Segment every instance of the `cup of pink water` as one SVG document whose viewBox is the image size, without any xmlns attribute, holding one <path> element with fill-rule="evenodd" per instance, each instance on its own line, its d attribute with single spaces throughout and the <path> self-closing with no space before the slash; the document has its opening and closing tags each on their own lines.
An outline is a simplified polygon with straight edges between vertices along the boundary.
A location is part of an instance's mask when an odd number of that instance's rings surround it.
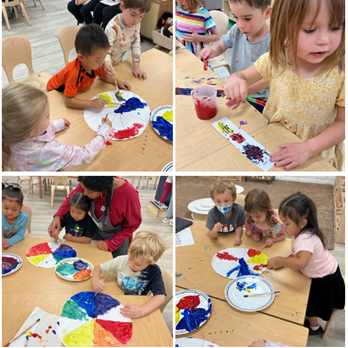
<svg viewBox="0 0 348 348">
<path fill-rule="evenodd" d="M 212 118 L 216 116 L 217 112 L 217 93 L 215 88 L 211 86 L 199 86 L 191 91 L 191 96 L 194 102 L 196 113 L 198 118 L 203 120 L 207 120 Z"/>
</svg>

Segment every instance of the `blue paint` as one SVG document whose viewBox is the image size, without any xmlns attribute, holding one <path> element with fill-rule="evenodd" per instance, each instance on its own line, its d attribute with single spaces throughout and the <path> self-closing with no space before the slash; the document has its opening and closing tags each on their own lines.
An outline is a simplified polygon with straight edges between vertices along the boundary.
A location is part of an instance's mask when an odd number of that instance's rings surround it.
<svg viewBox="0 0 348 348">
<path fill-rule="evenodd" d="M 58 322 L 57 323 L 60 327 L 60 323 Z"/>
<path fill-rule="evenodd" d="M 65 251 L 61 252 L 57 252 L 59 253 L 54 252 L 52 255 L 54 259 L 56 262 L 57 263 L 63 259 L 67 258 L 76 257 L 77 255 L 76 251 L 73 249 Z"/>
<path fill-rule="evenodd" d="M 56 334 L 56 331 L 54 330 L 52 330 L 53 334 L 57 335 Z"/>
<path fill-rule="evenodd" d="M 226 276 L 229 277 L 235 271 L 239 270 L 237 277 L 243 276 L 246 275 L 252 275 L 259 276 L 259 274 L 250 270 L 243 257 L 238 260 L 239 264 L 239 265 L 227 272 Z"/>
<path fill-rule="evenodd" d="M 82 270 L 88 268 L 88 264 L 82 261 L 82 260 L 78 260 L 73 263 L 73 267 L 78 270 Z"/>
<path fill-rule="evenodd" d="M 65 251 L 71 250 L 74 249 L 70 246 L 65 244 L 62 244 L 52 253 L 55 254 Z"/>
<path fill-rule="evenodd" d="M 162 137 L 166 137 L 168 140 L 172 142 L 173 140 L 173 124 L 172 124 L 161 116 L 157 117 L 156 121 L 151 121 L 152 126 L 159 132 Z"/>
<path fill-rule="evenodd" d="M 188 267 L 189 270 L 193 269 L 191 268 L 193 267 Z"/>
<path fill-rule="evenodd" d="M 237 284 L 236 289 L 240 291 L 244 290 L 245 291 L 250 292 L 250 290 L 255 289 L 256 289 L 257 286 L 256 283 L 254 283 L 250 285 L 249 286 L 247 282 L 237 282 Z"/>
<path fill-rule="evenodd" d="M 123 114 L 123 113 L 132 111 L 137 109 L 141 109 L 148 105 L 147 104 L 142 102 L 137 98 L 135 97 L 133 97 L 125 101 L 125 103 L 123 104 L 118 108 L 113 111 L 118 114 Z"/>
<path fill-rule="evenodd" d="M 176 273 L 176 278 L 178 278 L 182 276 L 182 274 L 180 273 Z"/>
</svg>

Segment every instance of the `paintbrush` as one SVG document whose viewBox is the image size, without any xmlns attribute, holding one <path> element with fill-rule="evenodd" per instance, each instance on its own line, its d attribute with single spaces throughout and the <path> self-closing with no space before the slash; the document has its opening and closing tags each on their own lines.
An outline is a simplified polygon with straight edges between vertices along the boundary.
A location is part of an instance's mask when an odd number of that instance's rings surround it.
<svg viewBox="0 0 348 348">
<path fill-rule="evenodd" d="M 262 247 L 255 250 L 261 252 L 263 250 L 268 246 L 265 245 Z"/>
<path fill-rule="evenodd" d="M 111 103 L 106 103 L 106 105 L 110 107 L 114 107 L 119 105 L 123 105 L 125 103 L 123 102 L 113 102 Z"/>
<path fill-rule="evenodd" d="M 246 99 L 247 100 L 254 103 L 264 106 L 266 106 L 266 103 L 264 101 L 252 98 L 252 97 L 247 96 Z"/>
<path fill-rule="evenodd" d="M 40 318 L 38 319 L 31 325 L 19 334 L 14 337 L 13 339 L 3 346 L 3 347 L 7 347 L 8 346 L 19 337 L 29 330 L 30 329 L 37 323 L 40 321 Z"/>
<path fill-rule="evenodd" d="M 115 94 L 116 98 L 119 102 L 124 101 L 125 101 L 123 97 L 121 96 L 119 88 L 117 83 L 116 78 L 113 72 L 113 68 L 112 68 L 111 64 L 109 64 L 109 68 L 111 69 L 114 81 L 115 86 L 116 88 L 116 92 Z"/>
<path fill-rule="evenodd" d="M 251 297 L 265 295 L 280 293 L 280 291 L 275 291 L 273 292 L 262 293 L 256 294 L 244 295 L 244 297 Z"/>
<path fill-rule="evenodd" d="M 108 114 L 108 112 L 105 117 L 105 122 L 107 120 Z"/>
<path fill-rule="evenodd" d="M 208 59 L 204 59 L 204 71 L 208 70 Z"/>
<path fill-rule="evenodd" d="M 105 280 L 108 275 L 109 271 L 108 271 L 103 279 L 105 282 Z M 93 298 L 94 300 L 96 296 L 97 296 L 98 292 L 95 292 L 95 294 Z"/>
</svg>

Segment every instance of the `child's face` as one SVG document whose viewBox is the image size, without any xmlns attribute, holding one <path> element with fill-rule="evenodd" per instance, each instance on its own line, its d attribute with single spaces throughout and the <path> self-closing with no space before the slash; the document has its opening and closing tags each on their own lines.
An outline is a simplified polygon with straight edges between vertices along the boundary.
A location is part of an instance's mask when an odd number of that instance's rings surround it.
<svg viewBox="0 0 348 348">
<path fill-rule="evenodd" d="M 297 57 L 306 62 L 313 64 L 319 64 L 336 51 L 340 44 L 342 36 L 342 26 L 338 26 L 330 27 L 330 12 L 327 1 L 322 1 L 321 4 L 320 10 L 314 22 L 313 22 L 316 10 L 315 6 L 316 2 L 313 1 L 311 6 L 304 19 L 298 38 Z"/>
<path fill-rule="evenodd" d="M 130 269 L 134 272 L 140 271 L 143 270 L 149 266 L 149 263 L 143 259 L 139 257 L 131 256 L 133 255 L 129 254 L 128 263 Z"/>
<path fill-rule="evenodd" d="M 252 219 L 253 219 L 254 223 L 264 223 L 266 220 L 266 214 L 267 216 L 266 212 L 258 211 L 256 211 L 254 212 L 250 214 L 249 214 Z"/>
<path fill-rule="evenodd" d="M 177 0 L 176 3 L 181 6 L 183 10 L 188 11 L 190 11 L 190 8 L 188 7 L 187 0 Z"/>
<path fill-rule="evenodd" d="M 92 51 L 91 55 L 87 56 L 86 55 L 78 54 L 78 58 L 83 66 L 86 70 L 96 70 L 102 67 L 104 62 L 105 62 L 105 58 L 108 52 L 108 48 L 97 48 Z"/>
<path fill-rule="evenodd" d="M 233 197 L 230 191 L 226 190 L 222 193 L 215 193 L 214 196 L 214 202 L 217 206 L 222 207 L 231 205 L 235 201 L 236 197 Z"/>
<path fill-rule="evenodd" d="M 284 216 L 281 211 L 279 214 L 280 221 L 281 220 L 284 224 L 284 228 L 287 235 L 291 236 L 295 236 L 295 237 L 300 233 L 301 229 L 294 221 L 289 219 L 289 218 L 284 217 Z"/>
<path fill-rule="evenodd" d="M 50 116 L 49 103 L 47 102 L 44 113 L 43 114 L 41 118 L 41 121 L 38 128 L 31 131 L 28 136 L 29 137 L 39 136 L 40 135 L 46 131 L 50 123 Z"/>
<path fill-rule="evenodd" d="M 141 22 L 146 13 L 141 12 L 141 11 L 142 10 L 138 9 L 125 8 L 123 2 L 121 2 L 120 7 L 122 11 L 122 21 L 125 26 L 129 28 L 134 26 Z"/>
<path fill-rule="evenodd" d="M 229 2 L 230 9 L 236 23 L 240 30 L 246 35 L 252 37 L 260 31 L 264 25 L 266 19 L 270 18 L 271 12 L 271 6 L 264 11 L 250 6 L 244 1 L 241 3 L 235 3 Z"/>
<path fill-rule="evenodd" d="M 21 209 L 22 205 L 16 201 L 11 199 L 7 199 L 5 197 L 2 201 L 2 206 L 3 212 L 6 217 L 11 220 L 13 220 L 17 218 Z"/>
<path fill-rule="evenodd" d="M 72 218 L 76 221 L 80 221 L 83 220 L 86 214 L 86 212 L 72 205 L 71 207 L 70 205 L 70 214 Z"/>
</svg>

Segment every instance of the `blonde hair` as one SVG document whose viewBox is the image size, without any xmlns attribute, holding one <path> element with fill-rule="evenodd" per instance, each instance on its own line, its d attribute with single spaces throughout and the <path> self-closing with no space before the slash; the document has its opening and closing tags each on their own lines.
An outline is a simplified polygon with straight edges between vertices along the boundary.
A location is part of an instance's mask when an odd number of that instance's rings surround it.
<svg viewBox="0 0 348 348">
<path fill-rule="evenodd" d="M 157 262 L 168 247 L 157 233 L 149 231 L 139 231 L 136 235 L 130 245 L 128 252 L 133 257 L 139 257 L 144 260 L 150 264 L 151 263 Z"/>
<path fill-rule="evenodd" d="M 226 190 L 230 191 L 231 194 L 233 198 L 235 198 L 237 194 L 236 193 L 236 188 L 234 184 L 230 179 L 226 178 L 218 178 L 213 184 L 210 190 L 210 195 L 213 200 L 214 200 L 214 196 L 217 192 L 217 194 L 221 194 L 225 192 Z"/>
<path fill-rule="evenodd" d="M 299 32 L 306 15 L 315 2 L 315 12 L 314 21 L 319 13 L 322 2 L 325 1 L 329 4 L 330 10 L 330 26 L 342 26 L 342 36 L 340 44 L 334 53 L 327 57 L 323 66 L 320 70 L 320 73 L 331 70 L 337 66 L 341 72 L 344 68 L 345 52 L 345 5 L 344 0 L 274 0 L 271 17 L 270 26 L 270 34 L 271 38 L 269 52 L 272 70 L 272 74 L 278 76 L 285 70 L 289 63 L 291 52 L 294 63 L 294 70 L 299 76 L 297 53 L 296 55 Z"/>
<path fill-rule="evenodd" d="M 201 5 L 201 4 L 200 0 L 186 0 L 187 6 L 189 9 L 189 11 L 193 11 L 200 7 Z"/>
<path fill-rule="evenodd" d="M 46 107 L 48 101 L 45 93 L 34 87 L 21 83 L 13 83 L 3 89 L 2 98 L 2 170 L 8 170 L 8 165 L 11 155 L 11 146 L 24 141 L 28 136 L 31 131 L 35 130 L 37 131 Z"/>
</svg>

